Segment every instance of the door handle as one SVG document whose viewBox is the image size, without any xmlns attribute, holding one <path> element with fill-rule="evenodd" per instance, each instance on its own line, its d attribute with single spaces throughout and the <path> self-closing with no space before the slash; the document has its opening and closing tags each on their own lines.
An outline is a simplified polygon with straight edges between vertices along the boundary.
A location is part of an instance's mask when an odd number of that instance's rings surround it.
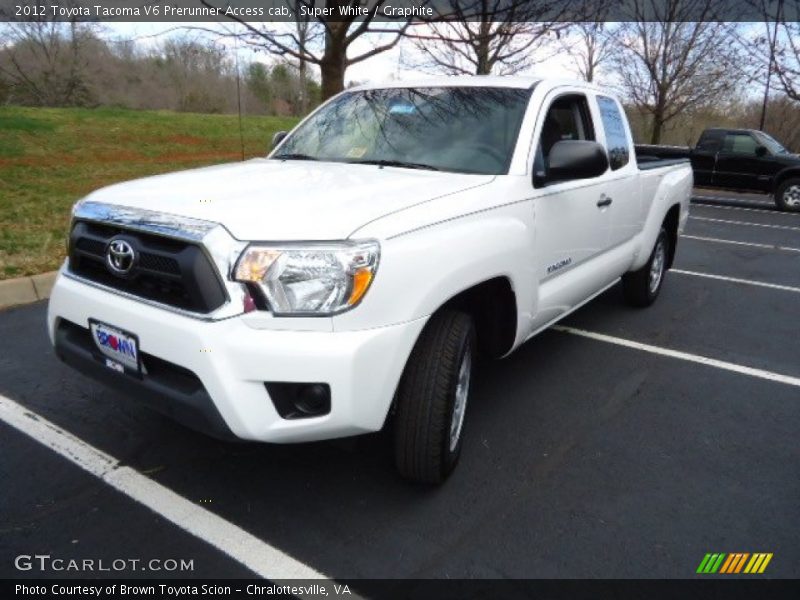
<svg viewBox="0 0 800 600">
<path fill-rule="evenodd" d="M 608 197 L 603 194 L 600 198 L 597 203 L 597 207 L 600 208 L 606 207 L 611 205 L 613 201 L 612 198 Z"/>
</svg>

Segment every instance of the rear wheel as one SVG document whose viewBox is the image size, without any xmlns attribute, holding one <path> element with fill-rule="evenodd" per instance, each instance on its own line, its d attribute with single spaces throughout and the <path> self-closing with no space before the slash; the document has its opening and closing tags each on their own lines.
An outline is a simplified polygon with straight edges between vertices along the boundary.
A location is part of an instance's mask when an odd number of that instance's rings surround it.
<svg viewBox="0 0 800 600">
<path fill-rule="evenodd" d="M 629 304 L 638 307 L 646 307 L 651 305 L 657 297 L 663 284 L 664 276 L 666 272 L 669 253 L 669 236 L 666 229 L 662 227 L 659 234 L 652 252 L 647 263 L 639 269 L 625 274 L 622 279 L 624 296 Z"/>
<path fill-rule="evenodd" d="M 779 185 L 776 191 L 775 198 L 775 202 L 779 209 L 791 212 L 800 212 L 800 179 L 795 178 L 786 180 Z"/>
<path fill-rule="evenodd" d="M 475 338 L 473 322 L 469 315 L 459 311 L 443 310 L 433 316 L 425 327 L 410 356 L 398 389 L 394 426 L 394 441 L 396 465 L 401 475 L 410 480 L 428 483 L 440 483 L 452 472 L 459 458 L 463 436 L 463 428 L 473 369 Z"/>
</svg>

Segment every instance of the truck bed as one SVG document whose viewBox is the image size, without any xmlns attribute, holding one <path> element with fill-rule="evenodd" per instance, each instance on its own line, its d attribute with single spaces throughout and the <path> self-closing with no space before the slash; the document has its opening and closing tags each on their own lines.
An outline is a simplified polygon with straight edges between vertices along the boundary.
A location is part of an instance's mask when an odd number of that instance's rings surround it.
<svg viewBox="0 0 800 600">
<path fill-rule="evenodd" d="M 691 157 L 691 149 L 687 146 L 651 145 L 638 144 L 634 146 L 638 163 L 654 160 L 663 159 L 675 159 L 679 158 L 688 159 Z"/>
<path fill-rule="evenodd" d="M 634 146 L 638 166 L 642 170 L 649 170 L 690 161 L 690 151 L 689 147 L 669 146 L 639 145 Z"/>
</svg>

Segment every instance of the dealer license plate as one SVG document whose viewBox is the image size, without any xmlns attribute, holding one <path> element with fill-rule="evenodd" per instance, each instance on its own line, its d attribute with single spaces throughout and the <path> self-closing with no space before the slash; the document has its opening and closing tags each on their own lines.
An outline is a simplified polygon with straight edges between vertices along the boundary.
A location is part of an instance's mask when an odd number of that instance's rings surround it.
<svg viewBox="0 0 800 600">
<path fill-rule="evenodd" d="M 108 367 L 121 372 L 126 368 L 139 374 L 140 367 L 138 341 L 137 336 L 106 324 L 98 321 L 90 320 L 89 322 L 93 340 L 99 350 L 106 358 L 105 363 Z"/>
</svg>

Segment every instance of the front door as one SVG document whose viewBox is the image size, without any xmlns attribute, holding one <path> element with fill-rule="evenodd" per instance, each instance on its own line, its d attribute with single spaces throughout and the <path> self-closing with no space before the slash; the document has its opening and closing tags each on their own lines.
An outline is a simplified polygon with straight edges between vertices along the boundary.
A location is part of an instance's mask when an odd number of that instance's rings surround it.
<svg viewBox="0 0 800 600">
<path fill-rule="evenodd" d="M 535 255 L 537 277 L 539 285 L 539 301 L 536 324 L 541 325 L 572 308 L 574 304 L 591 294 L 595 285 L 591 277 L 583 278 L 576 275 L 609 246 L 611 221 L 610 212 L 603 202 L 606 196 L 607 182 L 603 176 L 592 179 L 579 179 L 542 184 L 534 203 Z M 564 140 L 595 140 L 595 130 L 587 97 L 583 92 L 554 94 L 545 104 L 547 108 L 543 122 L 538 128 L 538 141 L 534 164 L 534 173 L 542 173 L 552 147 L 556 142 Z"/>
<path fill-rule="evenodd" d="M 716 167 L 713 179 L 713 186 L 738 190 L 758 190 L 768 188 L 769 182 L 763 180 L 760 165 L 762 159 L 757 154 L 757 149 L 760 145 L 754 136 L 747 132 L 727 132 L 724 137 L 722 147 L 717 157 Z"/>
</svg>

